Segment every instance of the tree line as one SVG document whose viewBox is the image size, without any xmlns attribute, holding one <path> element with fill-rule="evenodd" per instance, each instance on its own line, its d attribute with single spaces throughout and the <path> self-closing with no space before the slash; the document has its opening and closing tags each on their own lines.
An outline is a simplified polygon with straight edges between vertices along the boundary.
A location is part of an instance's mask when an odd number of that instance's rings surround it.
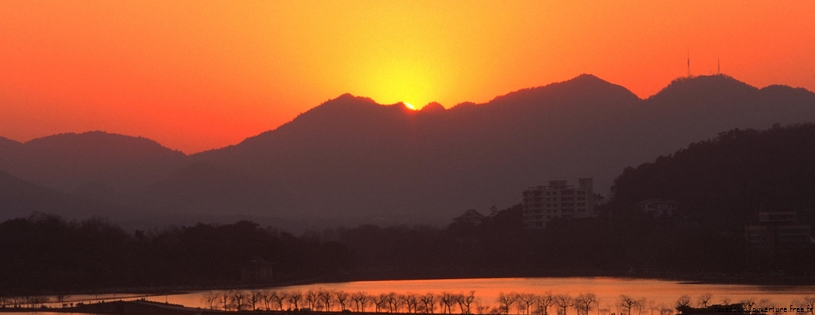
<svg viewBox="0 0 815 315">
<path fill-rule="evenodd" d="M 220 287 L 244 284 L 241 280 L 241 265 L 254 259 L 263 259 L 275 267 L 275 281 L 281 282 L 335 275 L 349 268 L 351 256 L 345 246 L 336 242 L 300 237 L 270 228 L 262 228 L 253 222 L 244 221 L 223 225 L 200 224 L 187 227 L 173 226 L 157 230 L 128 232 L 105 219 L 96 218 L 80 221 L 67 221 L 57 216 L 44 214 L 35 214 L 27 218 L 9 220 L 0 224 L 0 280 L 0 296 L 33 295 L 44 292 L 92 292 L 137 289 L 148 291 L 179 286 L 194 287 Z"/>
<path fill-rule="evenodd" d="M 555 219 L 542 231 L 524 230 L 521 220 L 521 206 L 517 206 L 492 212 L 480 225 L 454 223 L 444 228 L 428 226 L 397 226 L 383 227 L 372 225 L 305 233 L 299 236 L 246 221 L 223 225 L 201 224 L 144 231 L 126 231 L 106 220 L 97 218 L 81 221 L 68 221 L 53 215 L 39 214 L 0 223 L 0 279 L 4 279 L 0 296 L 57 292 L 95 292 L 134 288 L 150 290 L 178 286 L 201 288 L 246 285 L 241 279 L 241 264 L 260 258 L 272 265 L 274 277 L 265 281 L 267 285 L 297 282 L 347 281 L 356 280 L 485 277 L 590 276 L 636 276 L 676 278 L 729 274 L 747 278 L 753 273 L 745 255 L 743 238 L 689 224 L 679 218 L 657 219 L 634 211 L 580 220 Z M 787 271 L 804 279 L 814 265 L 801 263 Z M 812 253 L 802 252 L 804 259 Z"/>
<path fill-rule="evenodd" d="M 568 293 L 556 294 L 550 291 L 543 293 L 500 293 L 491 304 L 476 296 L 475 291 L 457 294 L 448 292 L 436 293 L 430 292 L 422 294 L 393 292 L 377 294 L 370 294 L 362 291 L 354 292 L 320 289 L 303 291 L 271 288 L 247 290 L 217 290 L 204 292 L 201 299 L 202 307 L 212 310 L 235 311 L 299 311 L 422 314 L 470 314 L 565 315 L 573 311 L 577 315 L 597 314 L 602 315 L 672 315 L 676 313 L 694 313 L 693 308 L 707 308 L 715 306 L 739 307 L 743 309 L 742 313 L 814 315 L 815 296 L 806 296 L 779 305 L 766 298 L 758 299 L 750 297 L 735 301 L 725 295 L 716 300 L 711 293 L 700 294 L 694 298 L 689 295 L 682 295 L 672 304 L 624 294 L 612 301 L 601 301 L 595 293 L 586 292 L 573 296 Z M 39 308 L 50 302 L 65 302 L 68 296 L 28 296 L 0 297 L 0 307 L 20 307 Z"/>
</svg>

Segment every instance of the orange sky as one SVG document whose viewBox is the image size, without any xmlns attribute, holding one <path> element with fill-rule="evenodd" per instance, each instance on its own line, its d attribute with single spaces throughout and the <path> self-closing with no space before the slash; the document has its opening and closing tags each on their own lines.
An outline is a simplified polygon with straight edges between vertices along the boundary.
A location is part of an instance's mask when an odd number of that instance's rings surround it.
<svg viewBox="0 0 815 315">
<path fill-rule="evenodd" d="M 370 97 L 380 103 L 409 102 L 419 106 L 436 100 L 448 108 L 463 101 L 484 102 L 511 91 L 565 80 L 587 72 L 624 86 L 643 98 L 651 95 L 677 77 L 685 75 L 688 50 L 693 74 L 714 74 L 720 58 L 723 72 L 757 87 L 778 83 L 815 91 L 815 1 L 438 1 L 144 1 L 59 1 L 0 0 L 0 136 L 22 141 L 57 133 L 97 130 L 151 138 L 171 148 L 191 153 L 233 144 L 293 119 L 298 114 L 344 93 Z"/>
</svg>

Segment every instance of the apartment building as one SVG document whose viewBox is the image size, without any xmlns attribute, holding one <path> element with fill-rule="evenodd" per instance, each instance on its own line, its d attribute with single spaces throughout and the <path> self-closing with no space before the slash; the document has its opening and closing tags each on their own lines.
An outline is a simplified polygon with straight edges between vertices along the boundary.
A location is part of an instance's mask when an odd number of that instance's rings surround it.
<svg viewBox="0 0 815 315">
<path fill-rule="evenodd" d="M 550 180 L 549 185 L 545 186 L 530 187 L 523 192 L 523 219 L 524 227 L 528 229 L 541 229 L 545 228 L 548 222 L 555 218 L 578 218 L 593 217 L 597 216 L 594 205 L 593 178 L 580 178 L 578 181 L 578 186 L 569 185 L 566 180 Z"/>
</svg>

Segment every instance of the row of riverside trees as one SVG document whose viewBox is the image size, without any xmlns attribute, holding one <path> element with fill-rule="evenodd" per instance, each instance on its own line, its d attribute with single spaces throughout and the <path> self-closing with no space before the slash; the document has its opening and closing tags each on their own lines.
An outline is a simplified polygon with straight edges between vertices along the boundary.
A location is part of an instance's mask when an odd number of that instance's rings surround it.
<svg viewBox="0 0 815 315">
<path fill-rule="evenodd" d="M 484 308 L 474 307 L 477 302 L 474 292 L 454 294 L 445 292 L 438 294 L 433 293 L 419 294 L 412 293 L 400 294 L 393 292 L 376 295 L 363 292 L 357 292 L 351 293 L 340 290 L 310 290 L 305 292 L 297 290 L 281 290 L 268 289 L 264 290 L 241 290 L 211 291 L 204 294 L 201 301 L 211 310 L 298 310 L 307 309 L 315 311 L 339 311 L 401 313 L 451 314 L 455 313 L 468 314 L 473 314 L 473 309 L 477 309 L 481 314 Z"/>
<path fill-rule="evenodd" d="M 447 292 L 418 294 L 414 293 L 391 293 L 371 294 L 359 291 L 353 293 L 340 290 L 311 290 L 255 289 L 251 290 L 231 290 L 209 291 L 203 294 L 201 302 L 210 310 L 240 311 L 260 310 L 275 311 L 307 310 L 321 312 L 394 313 L 413 314 L 473 314 L 564 315 L 572 311 L 577 315 L 597 314 L 602 315 L 618 314 L 623 315 L 672 315 L 678 311 L 684 313 L 693 307 L 706 308 L 716 305 L 742 308 L 744 313 L 813 315 L 815 296 L 809 296 L 777 304 L 768 299 L 743 298 L 735 301 L 725 295 L 716 299 L 708 292 L 693 298 L 689 295 L 682 295 L 673 304 L 629 295 L 619 295 L 615 301 L 601 301 L 595 293 L 587 292 L 573 296 L 567 293 L 554 294 L 550 291 L 542 294 L 530 293 L 499 293 L 493 304 L 486 303 L 473 292 L 455 294 Z M 14 297 L 0 297 L 0 307 L 18 307 L 38 308 L 53 300 L 65 301 L 66 296 L 53 297 L 41 296 L 18 296 Z"/>
<path fill-rule="evenodd" d="M 388 313 L 429 314 L 474 314 L 565 315 L 571 309 L 578 315 L 598 314 L 603 315 L 615 314 L 626 315 L 672 315 L 679 311 L 685 311 L 692 307 L 705 308 L 715 305 L 740 307 L 747 311 L 757 309 L 762 310 L 776 307 L 772 300 L 749 298 L 733 301 L 726 295 L 715 301 L 714 296 L 708 293 L 699 295 L 695 299 L 688 295 L 682 295 L 671 305 L 665 302 L 651 301 L 644 297 L 637 298 L 627 295 L 620 295 L 616 300 L 602 304 L 596 294 L 588 292 L 573 296 L 569 294 L 555 294 L 550 291 L 542 294 L 528 293 L 500 293 L 493 304 L 484 303 L 474 292 L 453 294 L 448 292 L 419 294 L 411 293 L 398 294 L 394 292 L 378 294 L 370 294 L 363 292 L 350 293 L 340 290 L 325 290 L 321 289 L 308 291 L 264 289 L 247 291 L 240 290 L 212 291 L 203 294 L 202 303 L 211 310 L 271 310 L 275 311 L 308 309 L 313 311 L 336 312 L 365 312 Z M 806 296 L 801 299 L 779 304 L 790 312 L 789 307 L 799 308 L 793 313 L 813 315 L 815 304 L 815 296 Z"/>
</svg>

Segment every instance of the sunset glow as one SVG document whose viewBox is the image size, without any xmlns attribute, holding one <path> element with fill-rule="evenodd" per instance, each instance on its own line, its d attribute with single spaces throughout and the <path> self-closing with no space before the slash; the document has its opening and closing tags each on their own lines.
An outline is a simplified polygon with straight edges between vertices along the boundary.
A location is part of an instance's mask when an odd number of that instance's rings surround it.
<svg viewBox="0 0 815 315">
<path fill-rule="evenodd" d="M 511 91 L 567 80 L 585 72 L 626 87 L 642 98 L 652 95 L 675 78 L 687 75 L 688 53 L 693 75 L 716 73 L 719 60 L 722 72 L 756 87 L 783 84 L 815 90 L 815 31 L 811 21 L 815 2 L 721 1 L 598 2 L 594 1 L 472 1 L 281 1 L 209 2 L 187 1 L 2 1 L 0 11 L 0 136 L 22 141 L 58 133 L 97 130 L 150 138 L 168 147 L 190 153 L 231 145 L 292 120 L 296 115 L 344 93 L 368 97 L 384 105 L 408 100 L 419 108 L 435 100 L 448 108 L 465 101 L 484 102 Z"/>
</svg>

